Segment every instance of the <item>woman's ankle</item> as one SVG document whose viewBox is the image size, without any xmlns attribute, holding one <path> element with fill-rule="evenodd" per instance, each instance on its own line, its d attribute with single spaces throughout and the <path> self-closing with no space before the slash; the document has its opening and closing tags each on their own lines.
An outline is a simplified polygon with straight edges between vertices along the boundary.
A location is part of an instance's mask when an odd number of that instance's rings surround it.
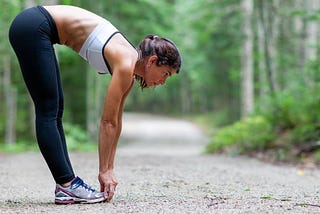
<svg viewBox="0 0 320 214">
<path fill-rule="evenodd" d="M 72 182 L 76 177 L 71 180 L 71 181 L 61 184 L 61 186 L 65 187 L 69 187 L 70 186 Z"/>
</svg>

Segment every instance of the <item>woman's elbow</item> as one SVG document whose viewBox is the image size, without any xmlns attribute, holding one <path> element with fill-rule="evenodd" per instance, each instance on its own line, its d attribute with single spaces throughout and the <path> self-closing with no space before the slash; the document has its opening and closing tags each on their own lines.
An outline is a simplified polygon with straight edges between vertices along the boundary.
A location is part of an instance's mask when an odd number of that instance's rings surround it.
<svg viewBox="0 0 320 214">
<path fill-rule="evenodd" d="M 109 120 L 102 119 L 100 122 L 100 125 L 101 129 L 105 130 L 106 131 L 116 130 L 117 129 L 119 125 L 117 121 Z"/>
</svg>

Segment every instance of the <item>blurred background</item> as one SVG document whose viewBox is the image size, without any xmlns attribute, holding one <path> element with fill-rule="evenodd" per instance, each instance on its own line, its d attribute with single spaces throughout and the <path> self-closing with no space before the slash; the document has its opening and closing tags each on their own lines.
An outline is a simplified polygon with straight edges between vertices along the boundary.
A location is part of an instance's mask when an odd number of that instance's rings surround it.
<svg viewBox="0 0 320 214">
<path fill-rule="evenodd" d="M 34 129 L 34 112 L 33 105 L 22 79 L 17 60 L 8 42 L 8 29 L 12 20 L 21 10 L 35 5 L 68 4 L 82 7 L 108 19 L 136 46 L 147 34 L 154 34 L 171 39 L 176 43 L 182 53 L 183 63 L 181 72 L 168 80 L 166 86 L 141 91 L 136 84 L 126 103 L 125 112 L 146 112 L 155 114 L 186 118 L 199 123 L 212 139 L 206 148 L 208 152 L 226 152 L 234 154 L 265 154 L 271 151 L 272 157 L 278 160 L 288 160 L 292 157 L 298 158 L 309 157 L 320 159 L 320 76 L 319 66 L 320 2 L 316 0 L 166 0 L 159 1 L 147 0 L 105 0 L 97 1 L 75 0 L 0 0 L 0 151 L 25 149 L 35 144 Z M 97 140 L 100 116 L 106 89 L 111 76 L 98 74 L 72 50 L 60 45 L 55 45 L 61 71 L 65 98 L 64 126 L 70 148 L 75 148 L 79 145 L 95 144 Z"/>
</svg>

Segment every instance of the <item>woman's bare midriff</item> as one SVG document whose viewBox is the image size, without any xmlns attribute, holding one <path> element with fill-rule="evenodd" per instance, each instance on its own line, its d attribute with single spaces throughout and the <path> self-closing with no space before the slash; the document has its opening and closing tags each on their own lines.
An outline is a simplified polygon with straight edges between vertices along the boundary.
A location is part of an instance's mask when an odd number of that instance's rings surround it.
<svg viewBox="0 0 320 214">
<path fill-rule="evenodd" d="M 80 8 L 72 6 L 62 5 L 57 5 L 53 6 L 43 6 L 50 14 L 53 18 L 55 22 L 58 32 L 60 43 L 69 47 L 75 51 L 78 52 L 89 35 L 102 19 L 102 18 L 95 14 Z"/>
</svg>

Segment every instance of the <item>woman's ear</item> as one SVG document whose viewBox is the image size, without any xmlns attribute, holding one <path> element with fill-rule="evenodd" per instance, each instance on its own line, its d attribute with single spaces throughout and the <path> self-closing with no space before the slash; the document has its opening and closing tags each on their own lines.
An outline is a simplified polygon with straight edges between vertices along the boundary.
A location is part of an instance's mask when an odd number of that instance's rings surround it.
<svg viewBox="0 0 320 214">
<path fill-rule="evenodd" d="M 153 55 L 148 58 L 147 67 L 149 67 L 153 64 L 155 63 L 155 65 L 158 59 L 157 55 Z"/>
</svg>

